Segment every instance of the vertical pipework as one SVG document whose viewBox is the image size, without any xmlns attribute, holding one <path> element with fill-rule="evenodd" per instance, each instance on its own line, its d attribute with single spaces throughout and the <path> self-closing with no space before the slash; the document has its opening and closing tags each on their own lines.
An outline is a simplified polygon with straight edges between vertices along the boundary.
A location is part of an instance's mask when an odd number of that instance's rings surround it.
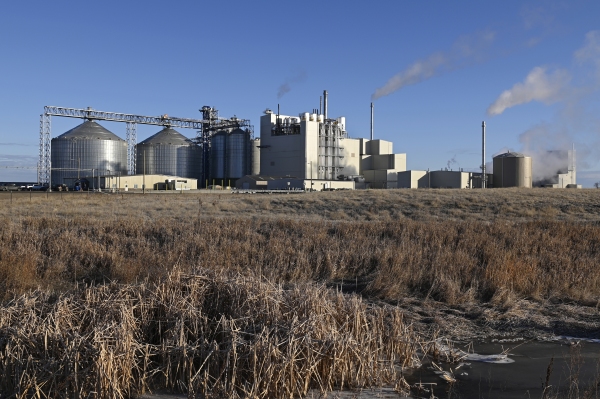
<svg viewBox="0 0 600 399">
<path fill-rule="evenodd" d="M 373 140 L 374 138 L 374 106 L 372 101 L 371 103 L 371 115 L 370 134 L 370 140 Z"/>
<path fill-rule="evenodd" d="M 322 96 L 320 96 L 319 101 L 319 115 L 320 115 L 324 114 L 322 112 L 323 107 L 322 109 Z"/>
<path fill-rule="evenodd" d="M 325 119 L 328 119 L 328 97 L 327 99 L 328 94 L 327 90 L 324 90 L 323 95 L 323 114 Z"/>
<path fill-rule="evenodd" d="M 482 123 L 482 188 L 486 188 L 486 182 L 487 178 L 486 174 L 485 153 L 485 129 L 486 125 L 484 120 Z"/>
</svg>

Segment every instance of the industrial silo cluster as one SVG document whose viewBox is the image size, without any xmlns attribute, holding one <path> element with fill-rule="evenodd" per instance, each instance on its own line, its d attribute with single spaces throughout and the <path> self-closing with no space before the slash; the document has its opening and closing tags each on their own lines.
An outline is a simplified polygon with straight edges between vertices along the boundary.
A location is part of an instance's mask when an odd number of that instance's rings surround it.
<svg viewBox="0 0 600 399">
<path fill-rule="evenodd" d="M 210 144 L 210 163 L 209 184 L 227 185 L 243 176 L 252 174 L 253 141 L 249 132 L 242 129 L 238 128 L 231 131 L 223 130 L 219 131 L 211 137 Z"/>
<path fill-rule="evenodd" d="M 190 139 L 171 127 L 166 120 L 162 129 L 157 133 L 135 145 L 133 155 L 129 147 L 129 156 L 134 159 L 135 171 L 128 170 L 128 147 L 128 143 L 93 120 L 87 119 L 82 124 L 51 140 L 51 181 L 53 185 L 62 184 L 73 186 L 81 179 L 98 178 L 97 187 L 101 187 L 100 176 L 115 176 L 144 175 L 167 176 L 177 179 L 196 179 L 198 188 L 212 184 L 229 186 L 238 179 L 253 172 L 253 165 L 257 164 L 258 160 L 253 160 L 253 156 L 259 157 L 255 147 L 260 140 L 254 140 L 251 127 L 243 125 L 249 121 L 236 119 L 218 119 L 222 126 L 217 123 L 208 127 L 203 138 Z M 145 181 L 141 184 L 130 183 L 132 188 L 152 187 Z"/>
</svg>

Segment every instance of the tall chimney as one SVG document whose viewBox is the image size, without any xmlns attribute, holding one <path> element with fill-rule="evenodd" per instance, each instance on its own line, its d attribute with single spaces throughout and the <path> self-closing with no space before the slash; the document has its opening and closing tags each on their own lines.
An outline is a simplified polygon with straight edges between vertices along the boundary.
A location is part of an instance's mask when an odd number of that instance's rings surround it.
<svg viewBox="0 0 600 399">
<path fill-rule="evenodd" d="M 486 125 L 484 120 L 482 123 L 482 189 L 486 188 L 487 184 L 486 167 L 485 158 L 486 160 L 485 153 L 485 129 Z"/>
<path fill-rule="evenodd" d="M 329 118 L 328 117 L 328 100 L 327 96 L 328 96 L 327 90 L 324 90 L 323 95 L 323 114 L 325 119 Z"/>
<path fill-rule="evenodd" d="M 374 138 L 374 106 L 372 101 L 371 103 L 371 115 L 370 134 L 370 140 L 373 140 Z"/>
<path fill-rule="evenodd" d="M 319 115 L 322 115 L 322 96 L 320 96 L 319 101 Z"/>
</svg>

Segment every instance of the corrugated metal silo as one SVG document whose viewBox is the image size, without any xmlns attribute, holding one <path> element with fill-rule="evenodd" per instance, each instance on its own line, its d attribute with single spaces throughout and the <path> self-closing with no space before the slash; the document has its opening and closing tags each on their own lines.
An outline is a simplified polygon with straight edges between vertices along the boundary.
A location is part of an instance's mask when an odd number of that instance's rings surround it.
<svg viewBox="0 0 600 399">
<path fill-rule="evenodd" d="M 88 120 L 72 129 L 51 140 L 51 184 L 73 184 L 74 180 L 81 176 L 104 175 L 108 174 L 117 175 L 127 175 L 127 142 L 93 121 Z"/>
<path fill-rule="evenodd" d="M 508 152 L 503 154 L 498 155 L 493 158 L 493 177 L 494 187 L 521 187 L 532 188 L 532 159 L 519 153 L 513 152 Z"/>
<path fill-rule="evenodd" d="M 251 144 L 252 146 L 252 169 L 251 174 L 254 175 L 259 175 L 260 173 L 260 138 L 254 139 Z"/>
<path fill-rule="evenodd" d="M 211 165 L 210 169 L 211 179 L 226 179 L 226 153 L 227 131 L 220 131 L 211 137 L 211 152 L 210 156 Z"/>
<path fill-rule="evenodd" d="M 136 147 L 136 171 L 139 173 L 154 174 L 160 174 L 183 177 L 194 178 L 200 178 L 201 153 L 200 148 L 189 139 L 170 127 L 166 127 L 156 134 L 141 142 Z"/>
<path fill-rule="evenodd" d="M 226 147 L 227 153 L 227 179 L 238 179 L 250 173 L 249 166 L 250 166 L 249 159 L 250 156 L 249 151 L 250 140 L 249 133 L 241 129 L 236 129 L 228 135 Z"/>
</svg>

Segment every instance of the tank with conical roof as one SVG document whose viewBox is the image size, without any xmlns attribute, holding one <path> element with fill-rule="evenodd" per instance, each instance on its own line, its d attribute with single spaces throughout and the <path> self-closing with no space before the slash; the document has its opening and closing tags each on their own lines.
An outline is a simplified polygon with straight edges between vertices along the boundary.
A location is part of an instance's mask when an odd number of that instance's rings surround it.
<svg viewBox="0 0 600 399">
<path fill-rule="evenodd" d="M 152 136 L 136 145 L 136 170 L 138 173 L 153 174 L 160 174 L 191 178 L 199 178 L 201 167 L 201 152 L 199 147 L 189 139 L 170 127 L 166 127 Z"/>
<path fill-rule="evenodd" d="M 521 187 L 532 188 L 532 158 L 515 152 L 507 152 L 493 157 L 493 179 L 494 187 L 500 188 L 505 187 Z"/>
<path fill-rule="evenodd" d="M 86 120 L 85 122 L 51 140 L 51 184 L 73 184 L 76 179 L 83 176 L 110 174 L 127 175 L 127 142 L 94 121 Z"/>
</svg>

